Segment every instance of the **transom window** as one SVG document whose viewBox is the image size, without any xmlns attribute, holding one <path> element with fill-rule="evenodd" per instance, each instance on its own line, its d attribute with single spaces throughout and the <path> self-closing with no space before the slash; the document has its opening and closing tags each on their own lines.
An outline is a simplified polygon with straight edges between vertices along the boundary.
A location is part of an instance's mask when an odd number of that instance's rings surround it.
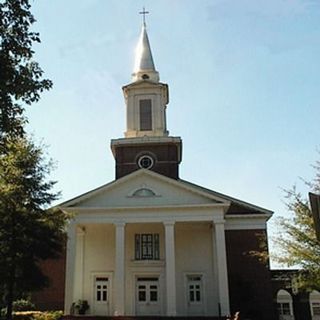
<svg viewBox="0 0 320 320">
<path fill-rule="evenodd" d="M 151 99 L 143 99 L 139 100 L 140 128 L 141 131 L 148 131 L 152 130 L 152 106 Z"/>
<path fill-rule="evenodd" d="M 135 259 L 138 260 L 159 260 L 159 234 L 136 234 L 135 237 Z"/>
</svg>

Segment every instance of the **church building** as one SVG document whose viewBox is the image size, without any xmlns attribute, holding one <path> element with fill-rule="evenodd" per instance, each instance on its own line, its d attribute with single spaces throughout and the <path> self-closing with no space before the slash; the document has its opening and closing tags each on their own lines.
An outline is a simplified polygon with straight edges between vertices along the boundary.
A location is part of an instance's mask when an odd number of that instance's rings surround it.
<svg viewBox="0 0 320 320">
<path fill-rule="evenodd" d="M 273 212 L 255 205 L 183 180 L 179 174 L 179 167 L 182 160 L 182 138 L 169 135 L 166 122 L 166 109 L 169 102 L 169 86 L 161 81 L 155 66 L 145 24 L 143 24 L 137 48 L 135 64 L 131 82 L 123 87 L 126 109 L 126 129 L 124 137 L 111 140 L 111 148 L 115 161 L 115 180 L 100 187 L 63 203 L 58 207 L 74 216 L 68 226 L 68 238 L 66 252 L 64 308 L 66 314 L 72 313 L 74 304 L 80 300 L 87 300 L 89 307 L 86 315 L 99 316 L 208 316 L 212 317 L 225 316 L 240 310 L 247 318 L 265 320 L 275 319 L 269 265 L 258 260 L 250 252 L 268 249 L 262 246 L 267 237 L 266 224 Z"/>
</svg>

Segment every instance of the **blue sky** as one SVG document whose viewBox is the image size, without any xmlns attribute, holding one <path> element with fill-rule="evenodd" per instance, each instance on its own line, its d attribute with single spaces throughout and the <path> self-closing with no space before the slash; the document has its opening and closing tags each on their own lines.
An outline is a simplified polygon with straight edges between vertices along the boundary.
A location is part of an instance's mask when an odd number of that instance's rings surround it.
<svg viewBox="0 0 320 320">
<path fill-rule="evenodd" d="M 57 189 L 62 191 L 61 202 L 114 179 L 114 161 L 109 147 L 110 139 L 122 137 L 125 130 L 125 106 L 121 87 L 129 83 L 134 61 L 134 50 L 141 28 L 141 17 L 138 13 L 144 5 L 150 13 L 147 17 L 148 32 L 156 67 L 160 74 L 161 81 L 169 84 L 170 98 L 167 115 L 169 134 L 183 138 L 183 160 L 180 169 L 181 178 L 272 210 L 279 216 L 286 214 L 282 188 L 289 188 L 295 183 L 304 192 L 308 191 L 298 177 L 313 179 L 312 165 L 318 158 L 320 129 L 319 122 L 320 88 L 320 2 L 316 0 L 200 0 L 136 0 L 59 0 L 51 1 L 40 0 L 32 2 L 32 10 L 38 22 L 32 28 L 40 32 L 42 43 L 35 46 L 36 57 L 47 77 L 54 81 L 53 90 L 44 94 L 38 104 L 28 108 L 29 130 L 36 138 L 48 145 L 48 152 L 58 165 L 52 176 L 57 182 Z M 270 235 L 277 234 L 276 221 L 273 217 L 269 223 Z"/>
</svg>

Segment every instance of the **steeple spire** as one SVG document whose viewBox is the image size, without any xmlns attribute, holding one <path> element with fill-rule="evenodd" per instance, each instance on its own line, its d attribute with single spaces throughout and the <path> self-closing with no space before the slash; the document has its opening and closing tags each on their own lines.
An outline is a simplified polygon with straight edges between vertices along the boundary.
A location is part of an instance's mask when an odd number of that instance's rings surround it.
<svg viewBox="0 0 320 320">
<path fill-rule="evenodd" d="M 139 39 L 136 49 L 135 58 L 135 63 L 133 72 L 132 77 L 133 82 L 141 80 L 150 80 L 154 82 L 159 82 L 159 75 L 155 68 L 150 45 L 146 28 L 145 18 L 145 14 L 148 13 L 143 7 L 143 11 L 139 13 L 144 15 L 143 23 L 142 28 Z"/>
</svg>

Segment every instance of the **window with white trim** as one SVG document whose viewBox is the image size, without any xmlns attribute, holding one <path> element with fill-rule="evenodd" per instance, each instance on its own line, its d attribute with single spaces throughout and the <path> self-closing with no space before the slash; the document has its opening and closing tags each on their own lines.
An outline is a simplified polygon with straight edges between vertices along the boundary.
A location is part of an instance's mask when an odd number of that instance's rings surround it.
<svg viewBox="0 0 320 320">
<path fill-rule="evenodd" d="M 320 292 L 316 291 L 318 290 L 314 290 L 310 293 L 309 298 L 311 313 L 312 317 L 316 319 L 319 319 L 320 313 Z"/>
<path fill-rule="evenodd" d="M 159 234 L 155 234 L 149 233 L 151 234 L 136 234 L 135 237 L 135 260 L 159 260 L 160 256 L 159 247 Z"/>
<path fill-rule="evenodd" d="M 277 306 L 278 314 L 280 317 L 280 319 L 294 319 L 290 316 L 293 316 L 293 311 L 292 298 L 291 294 L 287 291 L 286 290 L 280 289 L 277 294 Z"/>
<path fill-rule="evenodd" d="M 107 302 L 108 300 L 108 278 L 106 277 L 97 277 L 95 281 L 95 298 L 97 302 Z"/>
<path fill-rule="evenodd" d="M 320 315 L 320 302 L 313 302 L 311 303 L 312 307 L 312 314 L 315 315 Z"/>
<path fill-rule="evenodd" d="M 188 303 L 192 304 L 197 303 L 201 303 L 203 299 L 202 294 L 202 276 L 200 275 L 188 275 L 187 278 L 188 301 Z"/>
<path fill-rule="evenodd" d="M 151 99 L 142 99 L 140 101 L 139 99 L 139 104 L 140 124 L 140 131 L 148 131 L 152 130 L 152 104 Z"/>
</svg>

